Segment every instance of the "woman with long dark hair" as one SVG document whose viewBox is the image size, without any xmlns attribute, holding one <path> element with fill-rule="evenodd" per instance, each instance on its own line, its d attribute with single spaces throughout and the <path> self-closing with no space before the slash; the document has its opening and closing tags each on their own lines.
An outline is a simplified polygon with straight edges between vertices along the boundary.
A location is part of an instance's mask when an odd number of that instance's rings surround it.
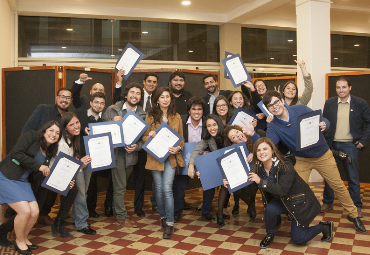
<svg viewBox="0 0 370 255">
<path fill-rule="evenodd" d="M 230 120 L 232 116 L 229 106 L 230 105 L 228 100 L 225 96 L 221 95 L 220 95 L 216 97 L 216 98 L 213 105 L 213 113 L 220 118 L 220 119 L 225 127 L 226 126 Z"/>
<path fill-rule="evenodd" d="M 71 112 L 67 112 L 62 116 L 61 121 L 62 130 L 61 135 L 62 137 L 59 143 L 58 149 L 58 153 L 62 152 L 70 156 L 81 160 L 84 164 L 81 169 L 77 176 L 77 183 L 79 183 L 78 178 L 84 178 L 83 175 L 82 169 L 86 167 L 91 161 L 91 159 L 88 155 L 80 159 L 80 130 L 81 126 L 79 121 L 75 114 Z M 67 196 L 61 196 L 61 203 L 58 214 L 53 223 L 51 227 L 52 232 L 53 236 L 57 236 L 59 232 L 62 238 L 70 238 L 74 236 L 66 231 L 65 226 L 65 221 L 78 193 L 80 189 L 84 189 L 84 187 L 76 187 L 80 185 L 76 185 L 68 191 Z M 80 218 L 86 218 L 87 220 L 88 214 L 87 205 L 85 200 L 84 206 L 86 206 L 86 211 L 87 215 L 79 215 Z M 55 159 L 54 157 L 50 162 L 50 166 L 54 165 Z M 91 230 L 93 235 L 94 230 Z M 86 223 L 87 227 L 90 228 Z"/>
<path fill-rule="evenodd" d="M 14 244 L 16 250 L 21 254 L 32 254 L 31 250 L 35 250 L 39 247 L 31 243 L 27 237 L 31 229 L 37 220 L 39 213 L 39 208 L 30 184 L 27 180 L 30 173 L 39 171 L 45 176 L 50 174 L 49 165 L 50 159 L 56 155 L 58 148 L 58 142 L 60 139 L 60 125 L 55 121 L 50 121 L 43 126 L 39 131 L 30 131 L 21 136 L 18 140 L 15 146 L 5 158 L 0 162 L 0 204 L 7 204 L 16 211 L 17 215 L 1 225 L 0 230 L 3 240 L 8 232 L 3 229 L 12 229 L 6 225 L 14 225 L 16 237 Z"/>
<path fill-rule="evenodd" d="M 146 169 L 152 170 L 152 174 L 155 187 L 155 193 L 158 209 L 160 216 L 162 229 L 164 229 L 163 238 L 168 239 L 172 237 L 174 233 L 174 200 L 172 188 L 174 178 L 177 166 L 183 167 L 185 166 L 181 151 L 184 146 L 184 141 L 182 140 L 178 146 L 168 148 L 170 154 L 164 163 L 159 163 L 154 157 L 147 153 L 147 158 Z M 149 125 L 149 127 L 143 135 L 143 141 L 146 142 L 151 137 L 155 137 L 156 133 L 155 131 L 163 121 L 165 122 L 181 136 L 183 136 L 183 125 L 180 115 L 176 113 L 175 104 L 175 99 L 168 87 L 160 87 L 155 91 L 153 96 L 152 107 L 145 120 Z"/>
</svg>

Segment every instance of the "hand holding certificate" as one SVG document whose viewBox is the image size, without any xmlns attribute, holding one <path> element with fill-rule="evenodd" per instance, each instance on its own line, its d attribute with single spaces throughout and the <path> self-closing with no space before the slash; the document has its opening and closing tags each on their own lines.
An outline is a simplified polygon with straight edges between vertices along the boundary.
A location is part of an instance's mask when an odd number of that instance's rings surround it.
<svg viewBox="0 0 370 255">
<path fill-rule="evenodd" d="M 258 106 L 265 115 L 267 117 L 271 115 L 272 115 L 268 110 L 266 106 L 263 104 L 263 100 L 262 100 L 257 104 Z"/>
<path fill-rule="evenodd" d="M 90 172 L 102 170 L 112 168 L 116 166 L 112 140 L 110 133 L 106 133 L 104 134 L 92 135 L 83 137 L 85 146 L 86 154 L 90 156 L 92 160 L 88 167 L 88 171 Z"/>
<path fill-rule="evenodd" d="M 169 125 L 164 122 L 157 128 L 155 137 L 150 137 L 147 141 L 143 146 L 143 149 L 149 153 L 161 163 L 165 161 L 170 154 L 169 149 L 171 147 L 175 147 L 184 139 L 179 134 L 172 129 Z"/>
<path fill-rule="evenodd" d="M 107 122 L 89 123 L 88 125 L 91 131 L 90 133 L 94 135 L 97 134 L 110 133 L 112 138 L 113 145 L 117 147 L 122 147 L 124 146 L 124 142 L 123 135 L 121 127 L 122 123 L 122 121 L 109 121 L 111 122 Z"/>
<path fill-rule="evenodd" d="M 45 178 L 41 186 L 60 194 L 64 196 L 68 194 L 70 187 L 70 182 L 75 179 L 79 169 L 82 167 L 83 163 L 80 161 L 60 151 L 51 169 L 51 174 Z"/>
<path fill-rule="evenodd" d="M 320 130 L 319 122 L 320 123 L 321 110 L 317 110 L 298 116 L 297 121 L 297 137 L 296 148 L 298 152 L 304 150 L 321 145 L 325 140 Z M 321 143 L 320 140 L 324 140 Z M 322 136 L 322 139 L 319 137 Z"/>
<path fill-rule="evenodd" d="M 239 54 L 236 54 L 222 60 L 222 64 L 224 65 L 225 69 L 231 80 L 234 87 L 235 88 L 241 86 L 244 81 L 250 81 L 252 80 L 249 74 L 246 69 L 244 64 Z"/>
<path fill-rule="evenodd" d="M 231 125 L 237 125 L 244 126 L 244 124 L 245 123 L 248 124 L 254 120 L 255 118 L 255 113 L 251 110 L 250 109 L 246 110 L 241 107 L 239 107 L 235 112 L 230 120 L 228 124 Z M 243 124 L 243 120 L 244 122 Z"/>
<path fill-rule="evenodd" d="M 137 48 L 135 48 L 132 44 L 128 43 L 124 50 L 123 50 L 121 55 L 116 64 L 116 70 L 118 71 L 122 69 L 125 70 L 125 75 L 124 73 L 123 77 L 126 81 L 127 79 L 136 66 L 142 58 L 143 58 L 144 54 L 140 52 Z"/>
</svg>

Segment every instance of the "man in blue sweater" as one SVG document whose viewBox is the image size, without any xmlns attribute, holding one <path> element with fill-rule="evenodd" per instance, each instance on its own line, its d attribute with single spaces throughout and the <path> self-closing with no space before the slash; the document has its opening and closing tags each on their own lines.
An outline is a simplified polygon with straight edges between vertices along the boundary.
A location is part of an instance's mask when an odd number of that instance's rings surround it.
<svg viewBox="0 0 370 255">
<path fill-rule="evenodd" d="M 296 162 L 295 169 L 302 179 L 307 183 L 309 179 L 312 169 L 316 169 L 334 191 L 339 200 L 342 205 L 350 214 L 346 217 L 349 221 L 353 222 L 356 230 L 363 233 L 367 232 L 361 220 L 358 216 L 357 209 L 352 200 L 339 174 L 334 157 L 327 144 L 323 135 L 320 133 L 318 144 L 321 145 L 301 151 L 296 151 L 296 141 L 297 117 L 301 115 L 313 111 L 305 105 L 286 106 L 280 93 L 276 91 L 268 91 L 263 98 L 263 103 L 274 116 L 267 128 L 266 136 L 276 144 L 281 141 L 296 157 Z M 260 137 L 254 131 L 253 125 L 244 125 L 243 130 L 246 134 L 251 136 L 252 140 L 255 141 Z M 328 129 L 330 124 L 327 119 L 323 118 L 319 125 L 322 132 Z"/>
</svg>

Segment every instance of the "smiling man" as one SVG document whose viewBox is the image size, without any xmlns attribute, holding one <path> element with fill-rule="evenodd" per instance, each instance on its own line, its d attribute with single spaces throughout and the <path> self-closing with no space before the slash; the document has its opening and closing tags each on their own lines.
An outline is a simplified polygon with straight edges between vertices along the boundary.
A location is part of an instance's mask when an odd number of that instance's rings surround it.
<svg viewBox="0 0 370 255">
<path fill-rule="evenodd" d="M 192 94 L 184 89 L 185 83 L 185 77 L 184 73 L 177 71 L 176 71 L 172 73 L 171 74 L 169 78 L 169 87 L 171 91 L 175 97 L 176 112 L 180 114 L 181 115 L 187 114 L 186 108 L 187 106 L 187 102 L 192 96 Z"/>
<path fill-rule="evenodd" d="M 203 82 L 204 86 L 208 93 L 207 95 L 202 98 L 205 102 L 206 106 L 204 110 L 204 116 L 207 116 L 213 112 L 213 105 L 215 100 L 218 95 L 224 95 L 227 99 L 232 92 L 233 91 L 227 90 L 219 90 L 218 85 L 217 79 L 216 75 L 215 75 L 211 73 L 206 73 L 203 78 Z"/>
<path fill-rule="evenodd" d="M 122 147 L 115 149 L 116 161 L 116 167 L 112 169 L 113 193 L 113 201 L 116 213 L 117 213 L 116 222 L 123 227 L 136 228 L 136 226 L 128 217 L 124 202 L 124 195 L 126 191 L 127 180 L 135 164 L 138 162 L 138 152 L 142 147 L 143 143 L 141 139 L 136 143 L 130 146 Z M 125 99 L 116 103 L 108 108 L 103 117 L 104 121 L 117 121 L 121 120 L 129 110 L 133 111 L 144 120 L 146 115 L 140 104 L 142 98 L 144 93 L 143 88 L 140 84 L 132 82 L 126 86 L 123 96 Z"/>
<path fill-rule="evenodd" d="M 276 144 L 281 141 L 296 157 L 295 169 L 302 179 L 307 183 L 309 179 L 312 169 L 316 169 L 334 191 L 343 208 L 349 212 L 347 219 L 353 223 L 356 230 L 363 233 L 367 232 L 361 220 L 358 216 L 357 209 L 340 177 L 333 155 L 327 144 L 322 142 L 324 136 L 320 134 L 319 143 L 321 145 L 301 151 L 296 151 L 296 141 L 297 117 L 301 115 L 313 111 L 305 105 L 286 106 L 280 93 L 276 91 L 268 91 L 263 98 L 263 103 L 274 116 L 267 128 L 266 136 Z M 243 130 L 246 134 L 251 136 L 252 140 L 256 141 L 260 136 L 254 132 L 254 128 L 250 125 L 244 125 Z M 319 124 L 321 132 L 329 128 L 329 121 L 323 117 Z"/>
<path fill-rule="evenodd" d="M 359 164 L 358 159 L 359 150 L 363 148 L 368 144 L 370 137 L 370 110 L 366 101 L 360 98 L 350 95 L 352 87 L 350 80 L 345 77 L 340 77 L 336 83 L 336 91 L 338 96 L 328 99 L 325 103 L 323 112 L 323 116 L 329 120 L 331 124 L 329 129 L 325 134 L 329 147 L 333 150 L 342 152 L 352 157 L 352 164 L 342 160 L 342 165 L 347 177 L 349 188 L 349 193 L 358 211 L 359 217 L 364 216 L 361 210 L 362 206 L 360 184 L 358 173 Z M 333 210 L 334 192 L 326 182 L 323 197 L 323 204 L 321 210 L 323 212 Z M 338 159 L 336 159 L 337 166 L 340 162 Z"/>
</svg>

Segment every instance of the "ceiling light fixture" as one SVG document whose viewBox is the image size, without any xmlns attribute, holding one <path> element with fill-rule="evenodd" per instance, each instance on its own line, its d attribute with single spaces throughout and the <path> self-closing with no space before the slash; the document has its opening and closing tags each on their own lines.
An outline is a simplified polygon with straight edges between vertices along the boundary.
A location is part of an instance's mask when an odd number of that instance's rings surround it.
<svg viewBox="0 0 370 255">
<path fill-rule="evenodd" d="M 72 28 L 68 28 L 65 30 L 69 31 L 73 31 L 73 29 Z"/>
<path fill-rule="evenodd" d="M 288 42 L 293 42 L 293 40 L 291 39 L 289 39 Z"/>
<path fill-rule="evenodd" d="M 60 48 L 65 49 L 68 48 L 64 46 Z"/>
<path fill-rule="evenodd" d="M 123 49 L 118 49 L 118 51 L 123 51 Z"/>
<path fill-rule="evenodd" d="M 111 57 L 114 57 L 116 55 L 112 54 Z"/>
<path fill-rule="evenodd" d="M 193 53 L 193 50 L 189 50 L 189 53 Z"/>
<path fill-rule="evenodd" d="M 142 31 L 142 34 L 148 34 L 148 31 Z"/>
<path fill-rule="evenodd" d="M 338 60 L 338 58 L 334 58 L 334 60 Z"/>
<path fill-rule="evenodd" d="M 295 57 L 298 55 L 293 55 Z"/>
<path fill-rule="evenodd" d="M 274 58 L 269 58 L 272 60 L 274 60 Z"/>
<path fill-rule="evenodd" d="M 192 3 L 189 1 L 182 1 L 182 4 L 185 5 L 190 5 Z"/>
<path fill-rule="evenodd" d="M 353 45 L 356 47 L 357 47 L 361 46 L 358 44 Z"/>
</svg>

